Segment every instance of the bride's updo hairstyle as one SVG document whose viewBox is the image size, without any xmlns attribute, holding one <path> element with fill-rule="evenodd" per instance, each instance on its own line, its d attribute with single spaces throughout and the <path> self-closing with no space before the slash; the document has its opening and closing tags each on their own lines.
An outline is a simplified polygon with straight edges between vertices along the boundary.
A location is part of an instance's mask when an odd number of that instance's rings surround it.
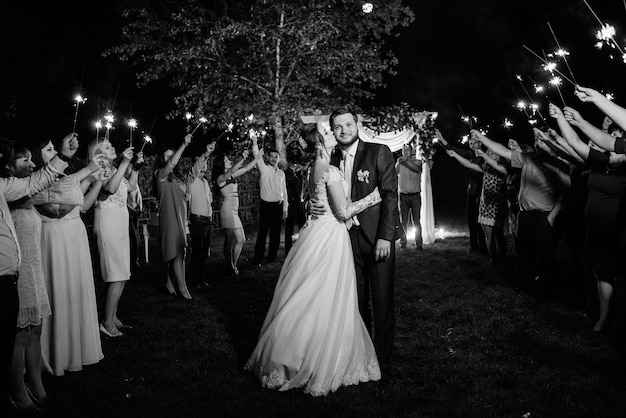
<svg viewBox="0 0 626 418">
<path fill-rule="evenodd" d="M 304 155 L 303 156 L 303 162 L 307 164 L 313 161 L 317 157 L 319 150 L 321 144 L 322 148 L 324 145 L 324 139 L 322 135 L 318 131 L 316 123 L 308 123 L 303 126 L 300 133 L 301 135 L 301 140 L 300 140 Z"/>
</svg>

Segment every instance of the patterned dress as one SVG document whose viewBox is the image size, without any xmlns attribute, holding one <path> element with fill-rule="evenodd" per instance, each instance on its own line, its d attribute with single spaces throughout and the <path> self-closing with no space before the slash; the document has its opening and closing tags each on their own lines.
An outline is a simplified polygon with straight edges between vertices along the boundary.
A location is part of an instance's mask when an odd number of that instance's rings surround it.
<svg viewBox="0 0 626 418">
<path fill-rule="evenodd" d="M 506 176 L 498 172 L 490 166 L 484 166 L 484 172 L 482 190 L 479 207 L 479 212 L 478 223 L 483 225 L 499 227 L 504 226 L 507 213 L 507 193 Z"/>
</svg>

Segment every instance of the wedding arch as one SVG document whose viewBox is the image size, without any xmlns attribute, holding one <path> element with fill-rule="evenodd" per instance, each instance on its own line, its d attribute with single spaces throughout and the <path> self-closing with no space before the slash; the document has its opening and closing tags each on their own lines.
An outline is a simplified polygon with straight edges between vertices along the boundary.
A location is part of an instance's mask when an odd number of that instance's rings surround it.
<svg viewBox="0 0 626 418">
<path fill-rule="evenodd" d="M 420 222 L 422 230 L 422 240 L 424 245 L 432 244 L 435 240 L 435 224 L 431 178 L 430 174 L 435 137 L 433 132 L 434 122 L 437 116 L 437 112 L 420 111 L 422 112 L 411 112 L 407 119 L 396 116 L 391 116 L 391 123 L 387 120 L 383 121 L 379 118 L 374 118 L 359 114 L 358 128 L 360 138 L 365 141 L 387 145 L 393 153 L 402 149 L 405 144 L 414 143 L 417 157 L 422 160 L 421 190 L 421 201 Z M 316 123 L 320 122 L 329 130 L 329 115 L 301 115 L 302 123 Z"/>
</svg>

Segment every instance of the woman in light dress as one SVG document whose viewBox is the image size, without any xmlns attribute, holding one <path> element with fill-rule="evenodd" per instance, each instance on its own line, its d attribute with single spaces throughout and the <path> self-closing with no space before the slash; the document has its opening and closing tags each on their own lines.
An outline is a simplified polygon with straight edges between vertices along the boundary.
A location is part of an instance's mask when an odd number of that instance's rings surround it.
<svg viewBox="0 0 626 418">
<path fill-rule="evenodd" d="M 111 176 L 102 186 L 100 194 L 95 205 L 94 222 L 94 230 L 98 246 L 101 272 L 103 281 L 107 284 L 107 290 L 103 321 L 100 324 L 100 331 L 110 337 L 118 337 L 123 335 L 119 328 L 127 327 L 119 319 L 117 315 L 117 309 L 125 284 L 130 278 L 130 254 L 129 213 L 127 207 L 128 195 L 137 188 L 138 171 L 132 170 L 129 179 L 124 178 L 133 156 L 133 148 L 128 148 L 124 151 L 122 160 L 117 168 L 113 168 L 113 164 L 117 156 L 115 149 L 108 139 L 96 139 L 89 144 L 88 155 L 91 159 L 98 154 L 104 155 L 107 160 L 107 166 L 112 168 Z M 143 159 L 140 152 L 138 162 Z"/>
<path fill-rule="evenodd" d="M 213 165 L 212 178 L 214 180 L 216 192 L 220 193 L 223 199 L 220 209 L 220 222 L 225 234 L 225 238 L 223 250 L 227 266 L 231 273 L 238 277 L 239 273 L 237 265 L 246 238 L 242 223 L 238 214 L 239 201 L 238 194 L 238 185 L 235 179 L 246 173 L 255 167 L 258 159 L 262 157 L 262 151 L 255 159 L 244 166 L 244 163 L 248 157 L 249 151 L 245 150 L 240 158 L 234 163 L 225 155 L 220 155 L 215 158 Z"/>
<path fill-rule="evenodd" d="M 105 159 L 101 156 L 96 156 L 87 167 L 56 182 L 42 193 L 47 202 L 62 201 L 66 204 L 49 203 L 35 204 L 42 220 L 41 247 L 42 269 L 53 315 L 43 319 L 41 342 L 43 368 L 55 375 L 64 375 L 65 371 L 79 371 L 85 365 L 95 364 L 103 358 L 98 323 L 95 289 L 89 244 L 85 226 L 80 216 L 81 210 L 88 210 L 93 203 L 106 176 L 100 166 Z M 34 163 L 38 168 L 48 162 L 56 153 L 53 143 L 45 139 L 32 144 L 30 149 Z M 93 182 L 90 193 L 84 194 Z M 98 177 L 92 175 L 98 170 Z"/>
<path fill-rule="evenodd" d="M 316 396 L 322 396 L 343 386 L 381 379 L 380 369 L 373 344 L 359 313 L 358 307 L 355 271 L 351 243 L 344 221 L 381 201 L 378 188 L 364 199 L 347 204 L 347 185 L 339 169 L 330 165 L 330 154 L 337 141 L 321 125 L 309 124 L 303 130 L 306 152 L 311 165 L 309 184 L 312 196 L 329 208 L 324 215 L 308 221 L 288 254 L 280 273 L 271 304 L 262 327 L 258 342 L 246 365 L 259 379 L 263 387 L 284 391 L 293 388 L 304 388 L 304 392 Z"/>
</svg>

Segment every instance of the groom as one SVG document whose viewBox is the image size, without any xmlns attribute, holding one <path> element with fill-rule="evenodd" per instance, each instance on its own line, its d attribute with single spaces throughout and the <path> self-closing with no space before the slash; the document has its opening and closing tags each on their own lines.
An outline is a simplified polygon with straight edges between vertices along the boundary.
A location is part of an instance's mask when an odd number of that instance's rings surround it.
<svg viewBox="0 0 626 418">
<path fill-rule="evenodd" d="M 352 109 L 345 107 L 334 110 L 329 117 L 330 126 L 338 143 L 330 163 L 340 168 L 348 184 L 350 201 L 356 201 L 364 197 L 378 187 L 382 200 L 381 205 L 375 205 L 347 221 L 356 270 L 359 309 L 367 330 L 372 331 L 372 321 L 369 304 L 371 294 L 374 321 L 374 343 L 381 368 L 383 382 L 389 382 L 391 378 L 391 356 L 395 332 L 394 297 L 395 255 L 395 241 L 403 236 L 404 232 L 400 226 L 398 208 L 398 185 L 394 159 L 389 148 L 384 145 L 364 142 L 358 137 L 357 115 Z"/>
</svg>

